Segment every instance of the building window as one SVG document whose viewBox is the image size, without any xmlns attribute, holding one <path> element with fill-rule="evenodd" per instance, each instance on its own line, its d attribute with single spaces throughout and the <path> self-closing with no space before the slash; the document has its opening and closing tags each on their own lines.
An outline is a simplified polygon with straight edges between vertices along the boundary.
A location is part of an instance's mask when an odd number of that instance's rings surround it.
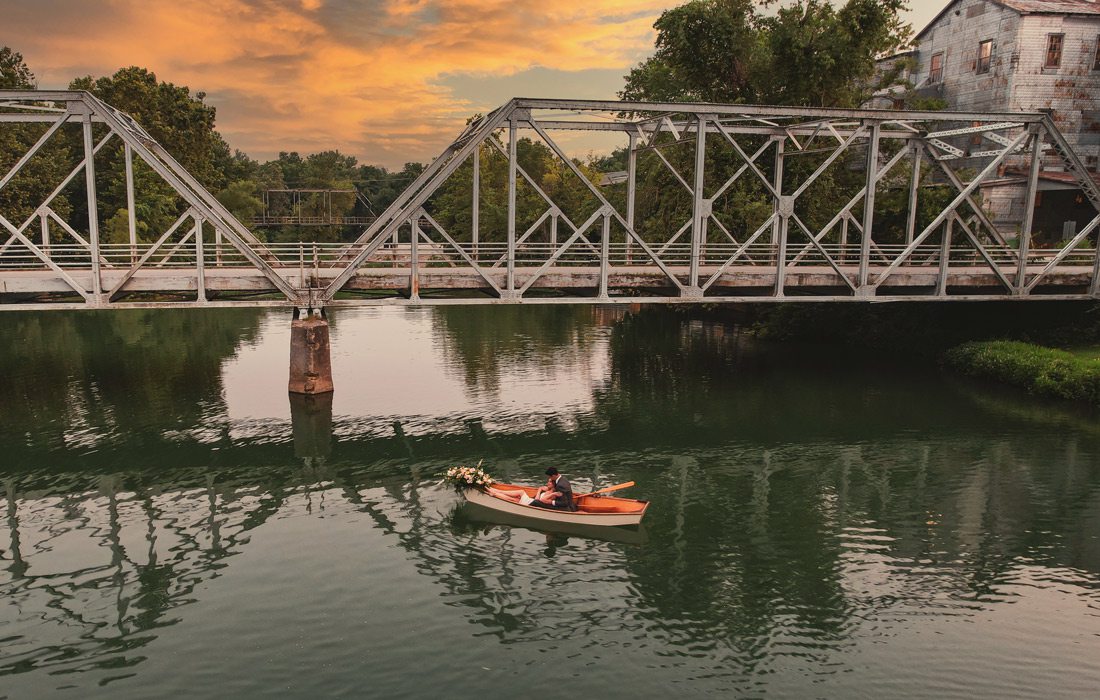
<svg viewBox="0 0 1100 700">
<path fill-rule="evenodd" d="M 1061 63 L 1064 40 L 1064 34 L 1049 34 L 1045 63 L 1044 68 L 1059 68 Z"/>
<path fill-rule="evenodd" d="M 978 53 L 976 68 L 976 74 L 984 74 L 990 72 L 992 56 L 993 44 L 992 40 L 988 40 L 980 42 Z"/>
<path fill-rule="evenodd" d="M 943 78 L 943 53 L 941 52 L 933 55 L 931 59 L 929 79 L 929 83 L 934 84 L 941 82 Z"/>
<path fill-rule="evenodd" d="M 1094 67 L 1094 70 L 1100 70 L 1100 34 L 1097 38 Z"/>
</svg>

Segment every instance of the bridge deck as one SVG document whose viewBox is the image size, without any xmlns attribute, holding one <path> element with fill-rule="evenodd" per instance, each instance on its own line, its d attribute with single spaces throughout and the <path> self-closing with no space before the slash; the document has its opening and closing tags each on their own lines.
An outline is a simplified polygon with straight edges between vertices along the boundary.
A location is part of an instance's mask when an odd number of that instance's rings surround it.
<svg viewBox="0 0 1100 700">
<path fill-rule="evenodd" d="M 418 270 L 420 302 L 430 304 L 438 301 L 466 296 L 483 301 L 500 301 L 482 274 L 504 289 L 508 272 L 501 267 L 478 270 L 466 267 L 425 267 Z M 345 287 L 350 292 L 368 292 L 374 295 L 334 300 L 340 305 L 372 305 L 406 298 L 410 288 L 411 268 L 383 266 L 360 268 Z M 578 301 L 592 301 L 600 285 L 601 272 L 599 266 L 571 266 L 549 269 L 537 279 L 524 302 L 547 301 L 541 297 L 566 295 Z M 609 296 L 630 300 L 646 295 L 666 301 L 683 301 L 665 273 L 655 265 L 610 268 L 608 275 Z M 761 300 L 773 295 L 777 274 L 774 266 L 728 268 L 717 278 L 705 300 L 717 302 L 747 299 Z M 786 271 L 785 294 L 832 300 L 855 297 L 848 286 L 829 265 L 802 265 Z M 211 300 L 241 294 L 276 293 L 277 289 L 261 271 L 244 267 L 208 267 L 205 271 L 205 288 Z M 197 293 L 197 278 L 194 268 L 141 268 L 126 283 L 125 292 L 139 295 Z M 935 294 L 940 274 L 937 266 L 899 267 L 878 289 L 875 298 L 882 300 L 928 298 Z M 5 270 L 0 277 L 0 294 L 33 296 L 71 294 L 72 288 L 51 269 Z M 1008 290 L 989 266 L 951 266 L 946 288 L 953 297 L 970 295 L 983 298 L 1008 295 Z M 1094 271 L 1090 265 L 1060 266 L 1045 279 L 1044 296 L 1086 294 Z M 290 285 L 299 290 L 320 289 L 342 272 L 342 268 L 273 266 L 277 273 Z M 104 267 L 101 272 L 103 289 L 111 290 L 121 282 L 128 269 Z M 90 270 L 71 270 L 68 274 L 73 281 L 89 290 L 93 284 Z M 515 272 L 515 287 L 524 286 L 538 268 L 518 267 Z M 855 265 L 843 265 L 839 268 L 854 285 L 860 269 Z M 690 274 L 687 266 L 672 266 L 667 269 L 682 281 Z M 706 280 L 719 271 L 720 265 L 701 266 L 700 275 Z M 1012 281 L 1018 272 L 1015 266 L 1003 266 L 1000 273 Z M 885 264 L 870 267 L 872 279 L 888 270 Z M 1044 266 L 1037 264 L 1027 267 L 1028 276 L 1040 274 Z M 275 299 L 271 305 L 293 305 L 285 299 Z M 145 300 L 141 306 L 156 305 Z"/>
</svg>

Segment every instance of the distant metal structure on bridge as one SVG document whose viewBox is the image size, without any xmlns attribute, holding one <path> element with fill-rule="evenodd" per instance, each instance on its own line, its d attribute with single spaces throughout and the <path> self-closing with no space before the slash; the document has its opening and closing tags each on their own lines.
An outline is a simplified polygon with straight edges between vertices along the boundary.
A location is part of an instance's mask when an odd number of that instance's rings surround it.
<svg viewBox="0 0 1100 700">
<path fill-rule="evenodd" d="M 344 215 L 333 209 L 333 195 L 352 195 L 352 200 L 361 203 L 368 211 L 372 211 L 370 203 L 358 189 L 320 188 L 297 188 L 293 189 L 267 189 L 262 194 L 262 212 L 250 221 L 251 227 L 286 226 L 368 226 L 378 217 L 373 215 L 363 216 Z M 303 202 L 303 194 L 312 213 L 305 213 L 306 207 Z"/>
<path fill-rule="evenodd" d="M 53 137 L 81 143 L 83 156 L 29 216 L 13 220 L 0 210 L 0 310 L 241 305 L 287 306 L 305 309 L 356 305 L 526 303 L 1056 299 L 1095 298 L 1100 290 L 1100 258 L 1090 240 L 1100 223 L 1100 214 L 1057 250 L 1033 247 L 1030 214 L 1019 234 L 999 231 L 978 203 L 979 186 L 1011 160 L 1030 162 L 1029 199 L 1034 202 L 1040 160 L 1057 158 L 1100 212 L 1100 189 L 1047 115 L 811 109 L 798 107 L 517 99 L 472 122 L 398 198 L 352 242 L 273 244 L 260 240 L 209 193 L 133 119 L 84 92 L 0 91 L 0 129 L 16 124 L 40 123 L 39 137 L 0 178 L 0 194 Z M 95 158 L 111 142 L 123 149 L 128 210 L 128 242 L 104 243 Z M 135 209 L 135 159 L 169 184 L 178 197 L 178 217 L 171 226 L 139 241 Z M 567 154 L 568 138 L 594 132 L 616 136 L 626 148 L 626 173 L 602 186 Z M 687 213 L 683 221 L 642 220 L 638 213 L 656 194 L 638 186 L 641 166 L 664 171 Z M 573 197 L 547 190 L 516 155 L 521 136 L 542 144 L 556 157 L 561 181 L 573 184 Z M 951 194 L 945 206 L 922 212 L 922 169 L 931 167 Z M 857 175 L 861 186 L 810 198 L 830 168 Z M 60 193 L 81 186 L 88 217 L 64 217 L 53 207 Z M 442 221 L 434 204 L 440 195 L 469 198 L 468 217 Z M 885 193 L 906 199 L 904 220 L 884 223 L 875 199 Z M 504 220 L 488 226 L 480 217 L 490 186 L 507 205 Z M 736 231 L 729 216 L 754 211 L 751 227 Z M 508 175 L 491 181 L 480 171 L 493 159 Z M 729 196 L 736 182 L 757 199 L 731 203 Z"/>
</svg>

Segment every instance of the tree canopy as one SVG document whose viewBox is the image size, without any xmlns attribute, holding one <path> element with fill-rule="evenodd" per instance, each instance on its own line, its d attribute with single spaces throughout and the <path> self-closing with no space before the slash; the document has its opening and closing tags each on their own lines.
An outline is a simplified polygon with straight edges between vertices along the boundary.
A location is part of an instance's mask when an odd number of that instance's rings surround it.
<svg viewBox="0 0 1100 700">
<path fill-rule="evenodd" d="M 625 100 L 771 104 L 840 107 L 858 106 L 874 88 L 875 58 L 908 45 L 912 31 L 901 17 L 907 0 L 849 0 L 839 9 L 827 0 L 799 0 L 786 4 L 748 0 L 695 0 L 664 12 L 654 25 L 657 32 L 654 54 L 629 72 L 620 95 Z"/>
</svg>

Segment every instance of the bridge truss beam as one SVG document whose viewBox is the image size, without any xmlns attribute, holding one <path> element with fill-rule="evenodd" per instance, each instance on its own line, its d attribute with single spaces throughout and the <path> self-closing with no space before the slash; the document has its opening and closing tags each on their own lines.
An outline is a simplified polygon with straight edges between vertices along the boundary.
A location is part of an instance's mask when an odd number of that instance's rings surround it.
<svg viewBox="0 0 1100 700">
<path fill-rule="evenodd" d="M 471 123 L 356 240 L 341 244 L 262 244 L 132 120 L 85 93 L 0 93 L 0 129 L 22 120 L 45 129 L 0 179 L 0 191 L 40 149 L 72 124 L 82 128 L 84 159 L 20 227 L 0 215 L 0 224 L 10 235 L 0 251 L 0 308 L 253 304 L 310 307 L 391 304 L 796 301 L 881 301 L 1094 298 L 1100 288 L 1100 258 L 1090 241 L 1100 224 L 1100 189 L 1047 115 L 816 109 L 788 107 L 515 99 Z M 103 243 L 98 234 L 94 165 L 101 148 L 114 137 L 124 144 L 128 201 L 133 202 L 132 154 L 172 186 L 180 199 L 180 218 L 152 243 L 137 241 L 132 205 L 127 243 Z M 1042 162 L 1047 161 L 1068 172 L 1099 213 L 1061 248 L 1037 248 L 1033 213 Z M 1022 230 L 1005 231 L 985 207 L 981 188 L 1003 184 L 1017 170 Z M 50 202 L 84 170 L 91 218 L 79 225 L 57 214 Z M 619 149 L 622 171 L 603 175 L 570 154 L 595 147 Z M 144 296 L 157 294 L 192 294 L 173 302 Z M 29 227 L 38 220 L 42 243 L 33 242 Z M 51 228 L 69 239 L 64 245 L 49 239 Z"/>
</svg>

